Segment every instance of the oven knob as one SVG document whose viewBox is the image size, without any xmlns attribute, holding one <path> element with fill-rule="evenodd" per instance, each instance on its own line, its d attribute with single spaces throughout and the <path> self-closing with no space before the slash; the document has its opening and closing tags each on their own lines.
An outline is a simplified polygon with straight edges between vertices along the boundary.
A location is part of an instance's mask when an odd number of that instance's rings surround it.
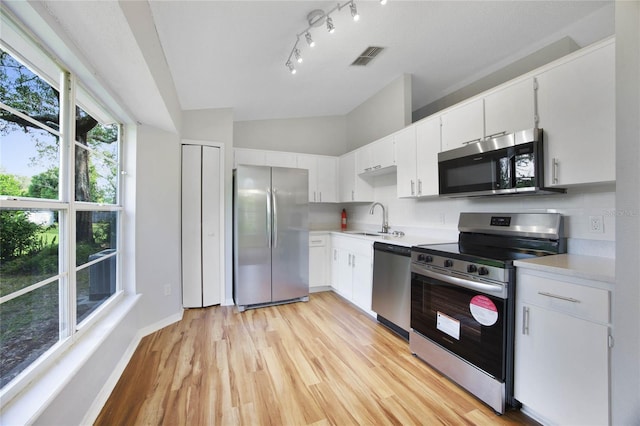
<svg viewBox="0 0 640 426">
<path fill-rule="evenodd" d="M 480 267 L 478 271 L 478 274 L 481 275 L 487 275 L 489 274 L 489 270 L 488 269 L 484 267 Z"/>
<path fill-rule="evenodd" d="M 477 268 L 478 269 L 476 265 L 471 264 L 467 266 L 467 272 L 469 273 L 473 273 L 477 272 Z"/>
<path fill-rule="evenodd" d="M 448 259 L 444 261 L 444 266 L 449 268 L 453 266 L 453 261 L 449 259 Z"/>
<path fill-rule="evenodd" d="M 430 255 L 426 255 L 424 261 L 427 263 L 432 263 L 433 261 L 433 257 Z"/>
</svg>

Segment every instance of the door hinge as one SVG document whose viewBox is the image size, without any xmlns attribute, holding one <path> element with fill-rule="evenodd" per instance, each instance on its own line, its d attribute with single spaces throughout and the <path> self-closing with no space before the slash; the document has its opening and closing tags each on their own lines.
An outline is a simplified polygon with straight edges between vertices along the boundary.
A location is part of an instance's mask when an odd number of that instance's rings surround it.
<svg viewBox="0 0 640 426">
<path fill-rule="evenodd" d="M 537 90 L 538 90 L 538 83 L 537 79 L 534 78 L 533 81 L 533 87 L 534 91 Z"/>
</svg>

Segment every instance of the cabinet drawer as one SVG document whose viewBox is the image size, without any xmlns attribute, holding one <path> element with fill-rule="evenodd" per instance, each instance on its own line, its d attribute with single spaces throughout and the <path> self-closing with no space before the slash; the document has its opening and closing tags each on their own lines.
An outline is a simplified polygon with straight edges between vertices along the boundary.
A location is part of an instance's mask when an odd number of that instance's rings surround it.
<svg viewBox="0 0 640 426">
<path fill-rule="evenodd" d="M 309 246 L 312 247 L 323 247 L 327 245 L 328 236 L 326 235 L 309 235 Z"/>
<path fill-rule="evenodd" d="M 524 273 L 517 273 L 517 299 L 524 303 L 528 303 L 556 311 L 563 312 L 576 317 L 605 324 L 609 324 L 609 292 L 602 289 L 580 285 L 560 280 Z"/>
</svg>

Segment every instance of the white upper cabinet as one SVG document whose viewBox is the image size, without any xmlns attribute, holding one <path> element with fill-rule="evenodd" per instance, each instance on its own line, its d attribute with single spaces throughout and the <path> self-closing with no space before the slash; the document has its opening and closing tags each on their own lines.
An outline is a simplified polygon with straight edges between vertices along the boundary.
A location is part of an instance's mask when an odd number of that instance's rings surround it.
<svg viewBox="0 0 640 426">
<path fill-rule="evenodd" d="M 416 167 L 417 187 L 418 196 L 433 196 L 439 194 L 438 167 L 437 155 L 441 150 L 441 134 L 440 117 L 435 117 L 430 119 L 420 121 L 416 125 L 416 159 L 417 163 Z"/>
<path fill-rule="evenodd" d="M 615 181 L 615 44 L 612 40 L 596 46 L 535 76 L 538 84 L 537 95 L 539 126 L 544 129 L 545 147 L 545 186 L 552 186 L 606 182 Z"/>
<path fill-rule="evenodd" d="M 309 201 L 318 203 L 323 202 L 338 202 L 337 189 L 337 157 L 322 156 L 307 154 L 297 154 L 297 167 L 309 170 Z"/>
<path fill-rule="evenodd" d="M 397 168 L 397 196 L 400 198 L 417 196 L 417 184 L 416 169 L 417 165 L 416 152 L 416 126 L 412 125 L 395 134 L 396 139 L 395 144 Z"/>
<path fill-rule="evenodd" d="M 534 78 L 527 78 L 527 79 L 507 84 L 488 94 L 484 98 L 485 129 L 486 137 L 490 137 L 530 129 L 536 127 L 535 116 L 535 101 Z"/>
<path fill-rule="evenodd" d="M 438 178 L 437 155 L 440 150 L 440 117 L 436 116 L 416 123 L 394 134 L 397 168 L 397 194 L 398 198 L 438 195 Z"/>
<path fill-rule="evenodd" d="M 339 186 L 340 202 L 366 202 L 373 201 L 373 188 L 368 182 L 361 178 L 356 173 L 356 151 L 352 151 L 340 157 L 339 158 Z"/>
<path fill-rule="evenodd" d="M 441 134 L 442 151 L 458 148 L 469 143 L 479 141 L 483 139 L 485 134 L 484 129 L 484 116 L 483 99 L 479 98 L 468 102 L 464 102 L 455 106 L 441 114 L 441 121 L 442 125 Z"/>
<path fill-rule="evenodd" d="M 234 148 L 234 168 L 237 168 L 238 165 L 253 165 L 262 166 L 266 165 L 265 151 L 261 150 L 238 148 Z"/>
<path fill-rule="evenodd" d="M 367 174 L 372 175 L 391 172 L 396 170 L 392 167 L 396 166 L 394 150 L 394 140 L 392 134 L 366 145 L 356 150 L 356 166 L 357 174 Z"/>
<path fill-rule="evenodd" d="M 234 168 L 241 164 L 246 165 L 283 167 L 297 168 L 297 153 L 265 150 L 242 148 L 234 148 Z"/>
</svg>

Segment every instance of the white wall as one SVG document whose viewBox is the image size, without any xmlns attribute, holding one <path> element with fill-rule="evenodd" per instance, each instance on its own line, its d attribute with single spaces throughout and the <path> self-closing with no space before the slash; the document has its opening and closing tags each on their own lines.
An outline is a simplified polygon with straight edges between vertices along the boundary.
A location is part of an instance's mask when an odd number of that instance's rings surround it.
<svg viewBox="0 0 640 426">
<path fill-rule="evenodd" d="M 139 126 L 137 138 L 137 160 L 135 174 L 137 191 L 136 200 L 136 245 L 135 280 L 136 292 L 143 295 L 140 307 L 141 326 L 145 327 L 182 311 L 181 295 L 180 258 L 181 235 L 180 228 L 180 141 L 177 135 L 147 126 Z M 169 285 L 172 293 L 165 297 L 164 288 Z"/>
<path fill-rule="evenodd" d="M 411 92 L 411 78 L 410 74 L 404 74 L 393 81 L 370 98 L 347 114 L 347 148 L 345 153 L 367 144 L 403 128 L 411 123 L 411 107 L 412 103 Z"/>
<path fill-rule="evenodd" d="M 317 117 L 246 121 L 238 121 L 234 123 L 234 146 L 236 147 L 294 152 L 313 154 L 338 156 L 345 153 L 346 141 L 346 118 L 342 116 L 329 116 L 325 117 Z"/>
<path fill-rule="evenodd" d="M 640 40 L 640 1 L 616 1 L 616 141 L 617 199 L 615 213 L 618 221 L 616 268 L 616 281 L 612 305 L 614 346 L 612 350 L 612 425 L 640 425 L 640 321 L 640 281 L 638 277 L 638 266 L 640 262 L 640 171 L 638 165 L 640 161 Z"/>
</svg>

